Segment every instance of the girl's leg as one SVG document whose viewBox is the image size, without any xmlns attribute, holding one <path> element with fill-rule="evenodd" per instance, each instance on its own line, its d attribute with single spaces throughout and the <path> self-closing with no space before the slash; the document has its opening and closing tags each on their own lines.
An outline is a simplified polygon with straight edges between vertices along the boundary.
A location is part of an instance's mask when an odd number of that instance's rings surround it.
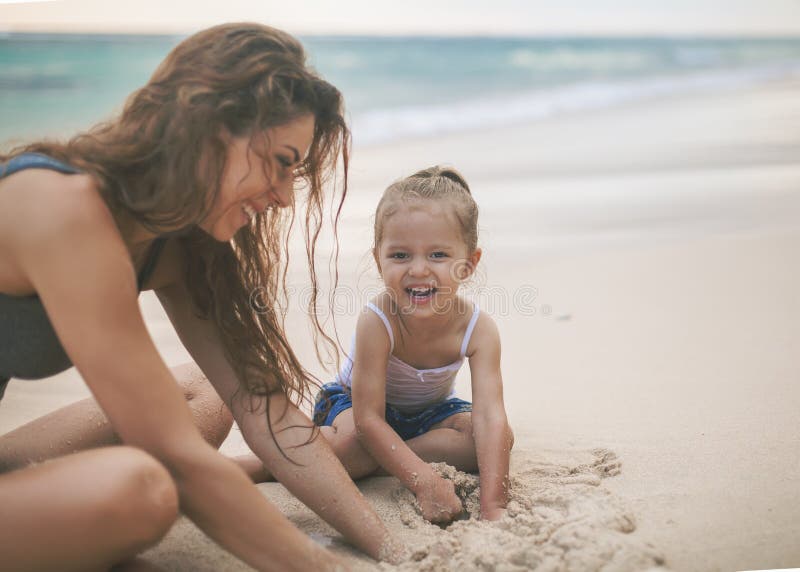
<svg viewBox="0 0 800 572">
<path fill-rule="evenodd" d="M 425 462 L 445 462 L 462 471 L 477 472 L 477 460 L 474 440 L 472 434 L 471 412 L 456 413 L 431 427 L 430 431 L 405 442 Z M 375 473 L 379 468 L 378 464 L 361 444 L 356 433 L 352 409 L 347 409 L 336 417 L 332 426 L 319 428 L 329 442 L 337 456 L 353 479 L 357 479 Z"/>
<path fill-rule="evenodd" d="M 478 472 L 475 444 L 472 432 L 471 412 L 463 412 L 455 414 L 432 426 L 429 431 L 405 442 L 422 460 L 429 462 L 444 462 L 461 471 L 470 472 Z"/>
<path fill-rule="evenodd" d="M 329 442 L 335 453 L 353 480 L 364 477 L 373 473 L 379 468 L 378 464 L 360 442 L 357 435 L 353 415 L 353 408 L 342 411 L 334 420 L 333 425 L 320 427 L 321 432 Z"/>
<path fill-rule="evenodd" d="M 160 540 L 172 525 L 178 514 L 178 495 L 170 475 L 162 465 L 141 450 L 122 446 L 85 451 L 5 474 L 0 475 L 0 545 L 4 570 L 47 571 L 51 570 L 78 571 L 108 570 L 114 564 L 129 558 Z"/>
<path fill-rule="evenodd" d="M 405 442 L 425 462 L 444 462 L 453 466 L 460 471 L 478 472 L 475 444 L 472 432 L 471 412 L 463 412 L 451 416 L 436 424 L 427 432 Z M 353 479 L 361 478 L 375 473 L 379 468 L 378 464 L 361 444 L 355 430 L 352 409 L 347 409 L 336 417 L 332 426 L 320 427 L 321 432 L 329 442 L 335 453 Z M 273 479 L 254 454 L 235 458 L 236 462 L 245 469 L 255 482 L 262 482 Z"/>
<path fill-rule="evenodd" d="M 70 454 L 78 451 L 121 443 L 95 399 L 89 398 L 64 407 L 15 429 L 0 437 L 0 473 L 24 467 L 29 464 Z M 196 424 L 207 441 L 217 448 L 221 445 L 230 430 L 233 421 L 232 416 L 208 381 L 196 365 L 192 363 L 174 367 L 172 371 L 183 390 Z"/>
<path fill-rule="evenodd" d="M 372 474 L 378 467 L 378 465 L 360 443 L 357 437 L 353 418 L 352 409 L 347 409 L 336 416 L 332 426 L 323 426 L 318 429 L 330 444 L 334 452 L 347 471 L 351 478 L 356 479 Z M 233 460 L 246 472 L 255 483 L 270 481 L 275 479 L 254 454 L 236 456 Z"/>
</svg>

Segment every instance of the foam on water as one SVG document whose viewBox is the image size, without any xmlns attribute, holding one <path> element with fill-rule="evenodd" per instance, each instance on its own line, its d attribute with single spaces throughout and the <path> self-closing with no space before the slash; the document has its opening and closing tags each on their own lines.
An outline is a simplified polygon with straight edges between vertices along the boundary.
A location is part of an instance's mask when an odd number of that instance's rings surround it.
<svg viewBox="0 0 800 572">
<path fill-rule="evenodd" d="M 556 115 L 623 104 L 647 98 L 733 88 L 800 75 L 800 39 L 592 38 L 315 37 L 301 37 L 314 67 L 343 92 L 356 141 L 360 144 L 380 143 L 406 137 L 431 135 L 541 119 Z M 172 36 L 56 35 L 10 33 L 0 36 L 0 142 L 52 135 L 63 136 L 92 125 L 118 111 L 128 94 L 146 82 L 158 63 L 181 38 Z"/>
</svg>

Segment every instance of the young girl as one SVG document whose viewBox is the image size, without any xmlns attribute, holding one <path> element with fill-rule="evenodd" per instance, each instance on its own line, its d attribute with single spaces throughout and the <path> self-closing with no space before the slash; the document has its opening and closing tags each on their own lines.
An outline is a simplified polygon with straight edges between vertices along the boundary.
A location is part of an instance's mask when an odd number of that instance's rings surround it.
<svg viewBox="0 0 800 572">
<path fill-rule="evenodd" d="M 441 460 L 461 470 L 480 473 L 481 517 L 492 521 L 501 517 L 508 500 L 509 453 L 514 439 L 504 410 L 500 364 L 500 339 L 493 318 L 458 295 L 459 286 L 472 274 L 482 255 L 477 245 L 477 206 L 465 181 L 457 171 L 434 166 L 394 183 L 385 192 L 376 210 L 373 254 L 386 289 L 368 304 L 358 321 L 353 350 L 336 382 L 325 385 L 317 399 L 314 419 L 353 478 L 370 474 L 380 467 L 397 478 L 416 495 L 424 517 L 431 522 L 450 522 L 463 510 L 452 483 L 439 476 L 427 463 Z M 469 360 L 474 405 L 453 396 L 454 379 L 465 358 Z"/>
</svg>

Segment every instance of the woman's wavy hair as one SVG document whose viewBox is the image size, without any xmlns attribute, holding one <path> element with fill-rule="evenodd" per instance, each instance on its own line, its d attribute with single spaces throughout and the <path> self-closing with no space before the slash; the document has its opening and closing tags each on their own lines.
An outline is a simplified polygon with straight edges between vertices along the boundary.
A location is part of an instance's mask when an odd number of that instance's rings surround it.
<svg viewBox="0 0 800 572">
<path fill-rule="evenodd" d="M 40 152 L 66 162 L 98 178 L 101 193 L 118 221 L 134 221 L 156 234 L 176 237 L 184 253 L 186 283 L 198 315 L 213 322 L 220 332 L 225 353 L 248 396 L 257 397 L 283 392 L 294 404 L 308 398 L 309 384 L 319 381 L 303 367 L 287 342 L 284 327 L 287 303 L 288 236 L 295 219 L 295 208 L 267 210 L 238 232 L 230 242 L 218 242 L 198 228 L 220 191 L 227 151 L 224 135 L 260 137 L 268 130 L 311 112 L 316 122 L 309 152 L 294 175 L 305 191 L 304 235 L 311 282 L 309 309 L 314 326 L 314 345 L 320 358 L 320 338 L 335 352 L 335 346 L 317 319 L 318 285 L 315 262 L 317 238 L 321 232 L 325 199 L 323 188 L 330 181 L 339 200 L 333 207 L 334 236 L 346 193 L 350 140 L 340 92 L 308 67 L 302 45 L 291 35 L 260 24 L 223 24 L 194 34 L 175 47 L 157 69 L 147 84 L 129 97 L 120 115 L 64 143 L 40 142 L 16 149 L 11 153 Z"/>
</svg>

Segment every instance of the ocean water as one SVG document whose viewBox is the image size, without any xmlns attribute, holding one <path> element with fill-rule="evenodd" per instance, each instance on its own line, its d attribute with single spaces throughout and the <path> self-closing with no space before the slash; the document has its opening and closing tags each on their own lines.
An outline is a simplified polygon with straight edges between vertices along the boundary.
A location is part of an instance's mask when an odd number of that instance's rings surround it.
<svg viewBox="0 0 800 572">
<path fill-rule="evenodd" d="M 566 38 L 320 37 L 301 37 L 317 70 L 343 91 L 356 144 L 364 146 L 398 139 L 538 120 L 549 116 L 625 104 L 637 100 L 703 91 L 731 89 L 800 76 L 800 38 L 774 39 L 663 39 Z M 0 144 L 4 147 L 36 137 L 68 135 L 115 114 L 129 93 L 144 83 L 166 53 L 182 38 L 176 36 L 11 34 L 0 35 Z"/>
</svg>

